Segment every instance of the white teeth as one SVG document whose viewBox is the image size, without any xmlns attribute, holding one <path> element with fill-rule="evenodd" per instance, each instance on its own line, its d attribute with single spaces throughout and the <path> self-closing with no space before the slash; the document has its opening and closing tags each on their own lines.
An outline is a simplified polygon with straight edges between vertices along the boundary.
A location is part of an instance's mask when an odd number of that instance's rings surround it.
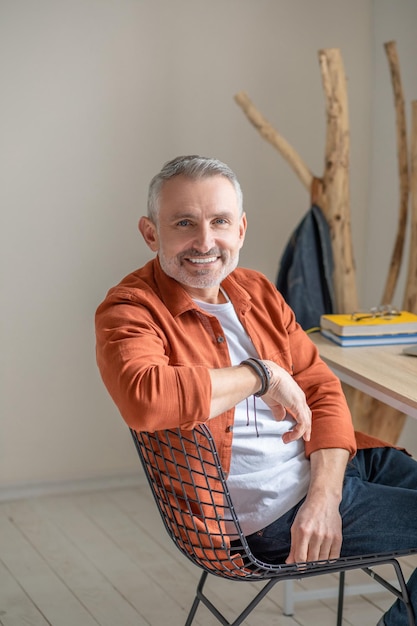
<svg viewBox="0 0 417 626">
<path fill-rule="evenodd" d="M 193 263 L 199 264 L 203 264 L 215 262 L 217 259 L 217 257 L 208 257 L 206 258 L 189 258 L 188 260 Z"/>
</svg>

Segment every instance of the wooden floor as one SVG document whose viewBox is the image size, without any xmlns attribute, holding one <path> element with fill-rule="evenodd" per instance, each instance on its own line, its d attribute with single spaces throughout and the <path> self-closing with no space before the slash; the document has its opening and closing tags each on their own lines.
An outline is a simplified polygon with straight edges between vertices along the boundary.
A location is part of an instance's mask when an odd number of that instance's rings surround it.
<svg viewBox="0 0 417 626">
<path fill-rule="evenodd" d="M 165 626 L 184 626 L 200 571 L 178 552 L 168 537 L 148 492 L 148 487 L 144 485 L 136 488 L 124 488 L 61 496 L 51 496 L 0 503 L 0 626 Z M 296 602 L 294 616 L 288 617 L 282 614 L 283 586 L 280 582 L 244 624 L 251 626 L 335 625 L 336 621 L 336 598 Z M 356 595 L 345 598 L 344 625 L 375 626 L 384 610 L 391 604 L 391 596 L 386 592 L 364 596 Z M 251 583 L 229 582 L 210 577 L 208 588 L 214 600 L 230 620 L 257 586 Z M 328 576 L 309 579 L 295 586 L 299 589 L 336 588 L 337 577 Z M 202 605 L 197 612 L 195 623 L 201 626 L 219 625 Z M 349 585 L 370 584 L 371 580 L 361 572 L 347 574 Z M 417 559 L 403 561 L 407 576 L 417 564 Z"/>
</svg>

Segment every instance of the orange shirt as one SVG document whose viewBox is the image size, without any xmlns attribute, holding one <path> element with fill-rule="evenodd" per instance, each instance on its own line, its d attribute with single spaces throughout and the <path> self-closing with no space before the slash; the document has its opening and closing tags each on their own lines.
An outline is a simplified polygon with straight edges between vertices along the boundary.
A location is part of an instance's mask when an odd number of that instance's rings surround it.
<svg viewBox="0 0 417 626">
<path fill-rule="evenodd" d="M 96 313 L 97 361 L 104 383 L 126 422 L 132 429 L 151 431 L 178 427 L 189 430 L 199 423 L 207 423 L 211 398 L 211 382 L 208 369 L 230 366 L 227 344 L 218 320 L 200 309 L 178 282 L 165 275 L 156 257 L 140 269 L 130 274 L 109 291 Z M 272 360 L 289 372 L 304 391 L 312 414 L 312 440 L 305 444 L 306 456 L 321 448 L 345 448 L 354 456 L 356 444 L 350 413 L 338 379 L 319 357 L 317 349 L 295 320 L 294 315 L 274 285 L 258 272 L 237 268 L 221 283 L 233 304 L 237 315 L 261 358 Z M 234 408 L 208 422 L 227 476 L 230 465 Z"/>
</svg>

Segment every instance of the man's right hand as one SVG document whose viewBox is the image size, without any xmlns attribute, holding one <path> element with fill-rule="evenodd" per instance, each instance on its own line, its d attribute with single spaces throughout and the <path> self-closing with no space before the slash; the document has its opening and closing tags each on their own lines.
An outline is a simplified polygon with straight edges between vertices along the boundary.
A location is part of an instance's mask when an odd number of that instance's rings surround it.
<svg viewBox="0 0 417 626">
<path fill-rule="evenodd" d="M 296 423 L 293 428 L 283 435 L 283 441 L 286 443 L 302 438 L 306 441 L 310 441 L 311 431 L 311 411 L 307 404 L 305 395 L 303 391 L 289 373 L 272 361 L 266 360 L 264 361 L 272 373 L 269 390 L 262 398 L 262 399 L 270 408 L 275 418 L 280 421 L 284 419 L 287 412 L 292 416 Z"/>
</svg>

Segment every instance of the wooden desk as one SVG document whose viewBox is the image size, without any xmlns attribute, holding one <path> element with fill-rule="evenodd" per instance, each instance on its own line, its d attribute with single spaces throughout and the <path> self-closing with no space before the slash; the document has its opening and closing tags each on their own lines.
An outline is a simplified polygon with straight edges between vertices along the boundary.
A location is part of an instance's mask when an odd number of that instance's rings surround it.
<svg viewBox="0 0 417 626">
<path fill-rule="evenodd" d="M 314 333 L 309 336 L 318 348 L 322 358 L 337 376 L 342 381 L 391 406 L 412 417 L 417 419 L 417 357 L 409 356 L 402 354 L 403 345 L 396 345 L 356 347 L 341 347 L 323 337 L 320 333 Z"/>
</svg>

